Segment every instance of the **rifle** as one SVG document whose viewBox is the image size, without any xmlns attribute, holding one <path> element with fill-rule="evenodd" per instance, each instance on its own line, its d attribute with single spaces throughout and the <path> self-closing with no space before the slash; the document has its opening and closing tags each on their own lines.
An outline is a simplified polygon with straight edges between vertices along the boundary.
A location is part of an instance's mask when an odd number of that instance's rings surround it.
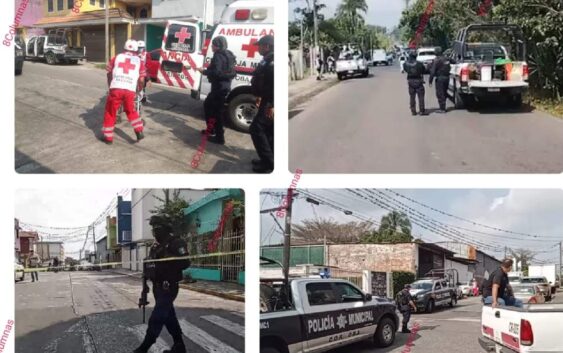
<svg viewBox="0 0 563 353">
<path fill-rule="evenodd" d="M 142 307 L 143 311 L 142 310 L 143 325 L 145 322 L 145 317 L 146 307 L 149 303 L 147 297 L 148 292 L 149 294 L 149 288 L 147 282 L 147 277 L 145 271 L 145 265 L 143 262 L 143 267 L 142 286 L 143 288 L 138 303 L 139 308 L 140 308 Z"/>
</svg>

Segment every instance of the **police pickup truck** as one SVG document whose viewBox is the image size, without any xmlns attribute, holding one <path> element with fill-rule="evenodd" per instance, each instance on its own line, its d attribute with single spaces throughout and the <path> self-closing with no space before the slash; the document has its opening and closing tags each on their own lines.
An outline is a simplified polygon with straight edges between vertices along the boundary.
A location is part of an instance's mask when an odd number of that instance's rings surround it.
<svg viewBox="0 0 563 353">
<path fill-rule="evenodd" d="M 482 307 L 481 326 L 481 335 L 479 339 L 479 343 L 483 349 L 488 352 L 518 353 L 545 352 L 563 352 L 563 341 L 561 337 L 563 322 L 563 304 L 526 304 L 521 308 L 504 306 L 493 308 L 489 305 Z"/>
<path fill-rule="evenodd" d="M 436 306 L 443 306 L 448 305 L 452 307 L 457 303 L 456 289 L 449 286 L 447 281 L 443 279 L 427 278 L 423 278 L 412 283 L 411 286 L 410 293 L 416 303 L 418 311 L 424 311 L 429 313 L 433 312 Z"/>
<path fill-rule="evenodd" d="M 260 341 L 261 353 L 281 353 L 322 352 L 363 340 L 371 340 L 376 347 L 386 347 L 393 344 L 399 321 L 394 304 L 387 299 L 373 298 L 370 294 L 366 294 L 348 281 L 336 279 L 320 279 L 302 278 L 290 280 L 287 285 L 276 286 L 262 284 L 261 293 Z"/>
</svg>

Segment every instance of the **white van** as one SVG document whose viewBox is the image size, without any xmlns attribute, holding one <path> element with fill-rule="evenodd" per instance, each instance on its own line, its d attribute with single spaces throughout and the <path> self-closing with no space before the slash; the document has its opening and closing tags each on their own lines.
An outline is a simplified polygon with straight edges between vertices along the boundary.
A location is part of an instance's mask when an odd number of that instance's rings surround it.
<svg viewBox="0 0 563 353">
<path fill-rule="evenodd" d="M 255 43 L 262 37 L 266 35 L 274 35 L 274 0 L 239 0 L 226 7 L 219 23 L 209 30 L 202 30 L 203 24 L 202 19 L 196 18 L 189 22 L 169 21 L 166 27 L 163 39 L 156 82 L 160 84 L 189 92 L 194 99 L 203 99 L 210 93 L 211 85 L 203 75 L 194 69 L 208 66 L 213 55 L 209 45 L 215 36 L 224 36 L 227 40 L 229 49 L 236 57 L 236 69 L 237 75 L 232 84 L 232 89 L 227 99 L 229 117 L 233 127 L 241 131 L 247 132 L 252 121 L 257 112 L 255 98 L 251 93 L 250 82 L 252 74 L 262 58 Z"/>
<path fill-rule="evenodd" d="M 371 60 L 373 64 L 373 66 L 377 66 L 379 64 L 385 64 L 387 67 L 389 64 L 386 51 L 383 49 L 376 49 L 372 51 Z"/>
</svg>

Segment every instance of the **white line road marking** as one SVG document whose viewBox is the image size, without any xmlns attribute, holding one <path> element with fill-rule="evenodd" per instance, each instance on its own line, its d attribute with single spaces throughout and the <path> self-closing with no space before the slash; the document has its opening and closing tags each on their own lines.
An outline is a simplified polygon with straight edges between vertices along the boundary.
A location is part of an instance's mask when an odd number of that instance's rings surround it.
<svg viewBox="0 0 563 353">
<path fill-rule="evenodd" d="M 218 353 L 241 353 L 230 346 L 223 343 L 217 339 L 208 334 L 196 326 L 190 323 L 184 319 L 180 320 L 180 325 L 185 336 L 190 340 L 209 352 Z"/>
<path fill-rule="evenodd" d="M 221 317 L 214 315 L 209 315 L 207 316 L 202 316 L 201 319 L 208 321 L 218 326 L 239 336 L 244 337 L 245 330 L 243 326 Z"/>
<path fill-rule="evenodd" d="M 245 313 L 235 312 L 229 312 L 230 314 L 243 318 L 245 318 Z"/>
<path fill-rule="evenodd" d="M 477 318 L 451 318 L 447 319 L 439 319 L 437 320 L 446 321 L 453 321 L 470 322 L 475 322 L 480 323 L 481 319 Z"/>
<path fill-rule="evenodd" d="M 143 341 L 146 333 L 147 326 L 146 324 L 143 324 L 132 327 L 127 327 L 126 329 L 136 335 L 140 341 Z M 165 350 L 168 350 L 169 348 L 165 341 L 161 338 L 158 338 L 156 342 L 151 348 L 148 352 L 155 353 L 160 353 Z"/>
</svg>

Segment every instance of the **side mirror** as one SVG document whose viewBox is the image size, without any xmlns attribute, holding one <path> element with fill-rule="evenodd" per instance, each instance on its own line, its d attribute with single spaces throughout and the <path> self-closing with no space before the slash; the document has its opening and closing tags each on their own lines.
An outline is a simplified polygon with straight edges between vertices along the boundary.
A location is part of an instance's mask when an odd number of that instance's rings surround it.
<svg viewBox="0 0 563 353">
<path fill-rule="evenodd" d="M 364 301 L 371 301 L 372 299 L 372 295 L 370 293 L 366 293 L 364 297 Z"/>
</svg>

